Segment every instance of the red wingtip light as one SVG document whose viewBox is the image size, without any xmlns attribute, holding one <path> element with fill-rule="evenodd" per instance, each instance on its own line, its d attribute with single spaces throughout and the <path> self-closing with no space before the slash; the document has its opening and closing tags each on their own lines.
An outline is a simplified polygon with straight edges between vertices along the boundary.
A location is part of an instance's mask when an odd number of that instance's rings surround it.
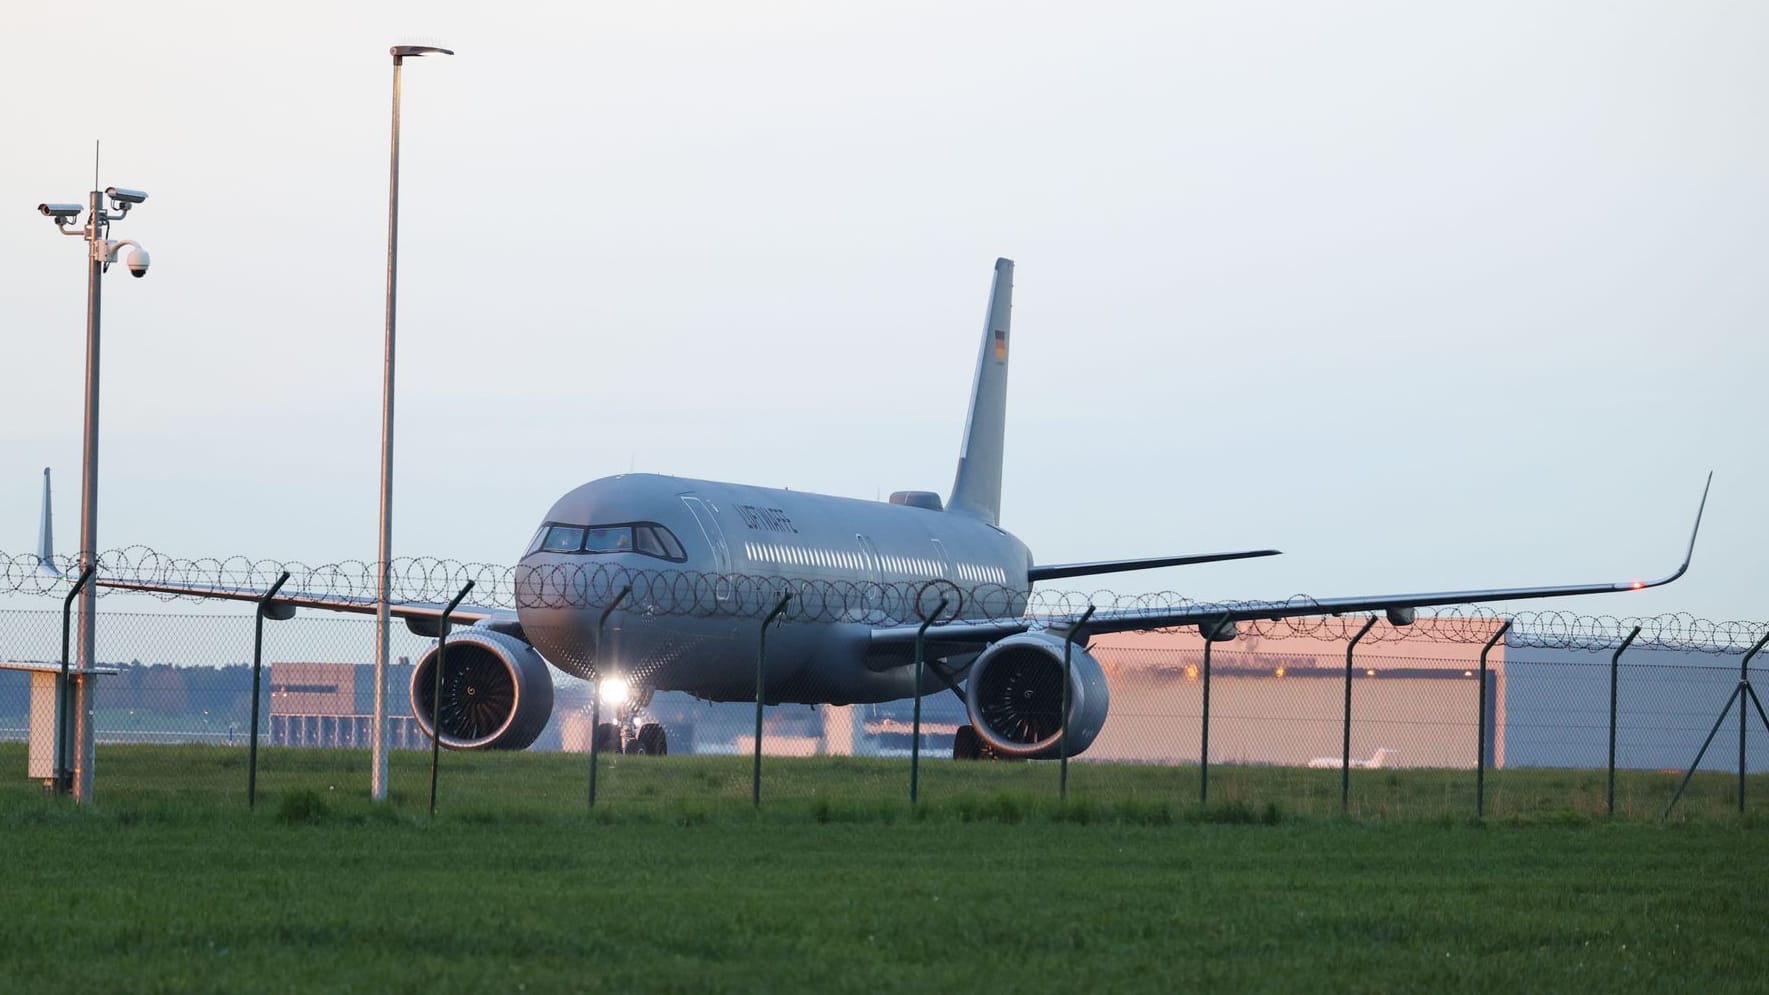
<svg viewBox="0 0 1769 995">
<path fill-rule="evenodd" d="M 1644 589 L 1646 586 L 1644 582 L 1636 579 L 1630 586 L 1630 589 L 1635 590 Z"/>
</svg>

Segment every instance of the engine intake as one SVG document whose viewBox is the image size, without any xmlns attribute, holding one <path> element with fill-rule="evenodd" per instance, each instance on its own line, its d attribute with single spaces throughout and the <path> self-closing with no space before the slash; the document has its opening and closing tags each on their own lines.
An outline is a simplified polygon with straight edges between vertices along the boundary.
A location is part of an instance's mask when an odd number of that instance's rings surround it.
<svg viewBox="0 0 1769 995">
<path fill-rule="evenodd" d="M 546 663 L 531 646 L 515 638 L 485 629 L 470 629 L 449 638 L 438 716 L 442 745 L 452 749 L 524 749 L 533 743 L 544 729 L 553 707 L 553 685 Z M 427 736 L 432 734 L 431 719 L 435 690 L 437 649 L 433 646 L 414 669 L 411 690 L 414 717 Z"/>
<path fill-rule="evenodd" d="M 997 755 L 1018 758 L 1055 758 L 1061 756 L 1064 639 L 1045 632 L 1015 634 L 992 645 L 972 664 L 966 690 L 970 718 L 979 735 Z M 1070 649 L 1070 704 L 1068 728 L 1068 756 L 1076 756 L 1087 749 L 1103 727 L 1110 699 L 1102 667 L 1081 645 Z"/>
</svg>

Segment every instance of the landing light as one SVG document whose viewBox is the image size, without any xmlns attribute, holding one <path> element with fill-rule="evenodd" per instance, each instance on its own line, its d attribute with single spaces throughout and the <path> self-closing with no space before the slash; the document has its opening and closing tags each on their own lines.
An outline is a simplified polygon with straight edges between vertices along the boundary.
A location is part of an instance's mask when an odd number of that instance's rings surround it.
<svg viewBox="0 0 1769 995">
<path fill-rule="evenodd" d="M 630 690 L 628 683 L 623 677 L 610 677 L 602 680 L 599 691 L 599 696 L 604 703 L 617 706 L 625 704 L 629 698 Z"/>
<path fill-rule="evenodd" d="M 1644 581 L 1636 580 L 1630 585 L 1630 589 L 1635 590 L 1645 589 Z"/>
</svg>

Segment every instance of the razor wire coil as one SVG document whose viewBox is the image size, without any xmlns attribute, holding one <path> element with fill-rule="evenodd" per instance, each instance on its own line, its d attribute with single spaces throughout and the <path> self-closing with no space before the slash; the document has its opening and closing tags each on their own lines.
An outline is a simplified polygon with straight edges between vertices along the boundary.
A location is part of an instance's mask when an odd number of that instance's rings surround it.
<svg viewBox="0 0 1769 995">
<path fill-rule="evenodd" d="M 628 587 L 626 606 L 655 615 L 693 615 L 761 620 L 785 594 L 793 595 L 782 617 L 787 622 L 852 622 L 879 625 L 919 622 L 941 597 L 957 601 L 933 627 L 955 618 L 968 622 L 1027 621 L 1033 630 L 1076 620 L 1091 604 L 1099 612 L 1154 620 L 1180 612 L 1236 611 L 1256 603 L 1200 601 L 1169 591 L 1125 594 L 1103 589 L 1088 592 L 1039 589 L 1028 592 L 1000 584 L 958 583 L 942 578 L 886 582 L 669 569 L 639 569 L 607 562 L 514 566 L 426 557 L 398 558 L 389 563 L 389 600 L 395 604 L 444 603 L 472 580 L 476 604 L 493 609 L 606 607 Z M 1727 654 L 1744 652 L 1769 630 L 1765 622 L 1708 620 L 1685 612 L 1648 616 L 1586 615 L 1559 609 L 1501 613 L 1487 606 L 1444 607 L 1418 616 L 1423 625 L 1375 627 L 1365 638 L 1369 642 L 1419 641 L 1480 644 L 1490 639 L 1500 618 L 1511 618 L 1510 647 L 1594 650 L 1614 647 L 1637 625 L 1640 642 L 1680 651 Z M 154 586 L 242 592 L 263 592 L 288 570 L 287 594 L 373 605 L 379 589 L 376 563 L 358 560 L 321 564 L 243 557 L 180 559 L 139 544 L 99 555 L 98 564 L 104 579 Z M 0 594 L 64 597 L 80 567 L 72 556 L 55 557 L 51 571 L 33 554 L 0 553 Z M 1239 620 L 1239 632 L 1266 638 L 1350 639 L 1370 613 Z M 144 592 L 165 600 L 207 600 L 215 593 Z M 1299 594 L 1281 604 L 1306 610 L 1315 600 Z M 1149 625 L 1154 631 L 1196 628 L 1196 620 L 1179 625 Z"/>
</svg>

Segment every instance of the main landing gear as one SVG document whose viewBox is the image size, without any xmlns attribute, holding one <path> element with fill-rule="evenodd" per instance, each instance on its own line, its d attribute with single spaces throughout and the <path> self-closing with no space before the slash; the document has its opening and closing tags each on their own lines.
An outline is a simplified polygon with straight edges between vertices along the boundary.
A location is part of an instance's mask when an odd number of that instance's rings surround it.
<svg viewBox="0 0 1769 995">
<path fill-rule="evenodd" d="M 965 724 L 959 726 L 955 734 L 953 742 L 953 760 L 976 760 L 981 759 L 982 743 L 973 725 Z"/>
<path fill-rule="evenodd" d="M 958 727 L 953 740 L 953 759 L 958 761 L 995 760 L 1011 759 L 1002 757 L 979 736 L 975 727 L 969 724 L 965 724 Z"/>
</svg>

